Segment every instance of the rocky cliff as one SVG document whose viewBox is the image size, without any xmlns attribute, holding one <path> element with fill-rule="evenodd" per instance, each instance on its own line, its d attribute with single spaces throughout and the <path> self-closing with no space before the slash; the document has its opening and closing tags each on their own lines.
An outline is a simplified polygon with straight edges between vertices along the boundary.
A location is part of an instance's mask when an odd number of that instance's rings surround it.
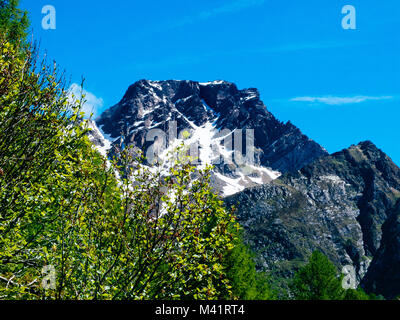
<svg viewBox="0 0 400 320">
<path fill-rule="evenodd" d="M 327 157 L 320 158 L 297 172 L 284 175 L 270 184 L 246 190 L 226 200 L 229 205 L 236 204 L 241 224 L 245 227 L 247 240 L 258 254 L 258 266 L 272 272 L 277 277 L 287 278 L 301 265 L 306 261 L 313 250 L 320 250 L 325 254 L 340 268 L 350 265 L 354 267 L 357 283 L 361 283 L 368 291 L 391 297 L 400 293 L 398 266 L 399 256 L 399 211 L 396 205 L 400 196 L 400 169 L 381 151 L 373 143 L 366 141 Z"/>
</svg>

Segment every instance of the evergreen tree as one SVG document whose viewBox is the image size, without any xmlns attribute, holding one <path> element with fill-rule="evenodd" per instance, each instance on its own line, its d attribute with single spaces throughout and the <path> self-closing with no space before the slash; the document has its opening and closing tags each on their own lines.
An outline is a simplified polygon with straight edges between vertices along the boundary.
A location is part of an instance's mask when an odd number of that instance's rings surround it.
<svg viewBox="0 0 400 320">
<path fill-rule="evenodd" d="M 232 291 L 235 297 L 242 300 L 269 300 L 274 299 L 274 295 L 271 290 L 269 284 L 269 280 L 266 274 L 262 272 L 257 272 L 254 260 L 254 255 L 250 248 L 244 243 L 243 236 L 243 232 L 240 228 L 235 230 L 236 237 L 234 245 L 234 248 L 227 253 L 224 260 L 224 266 L 226 270 L 226 273 L 232 287 Z"/>
<path fill-rule="evenodd" d="M 373 300 L 373 297 L 368 295 L 362 288 L 359 288 L 355 289 L 347 289 L 345 292 L 344 300 Z"/>
<path fill-rule="evenodd" d="M 341 284 L 341 279 L 338 275 L 337 269 L 329 260 L 325 255 L 318 251 L 315 251 L 312 255 L 307 265 L 302 268 L 296 273 L 291 285 L 292 293 L 296 300 L 343 300 L 345 292 Z"/>
<path fill-rule="evenodd" d="M 29 26 L 29 21 L 27 12 L 22 10 L 18 8 L 19 0 L 0 0 L 0 32 L 6 35 L 7 39 L 13 44 L 20 42 L 24 42 L 26 38 L 27 34 L 27 30 Z"/>
</svg>

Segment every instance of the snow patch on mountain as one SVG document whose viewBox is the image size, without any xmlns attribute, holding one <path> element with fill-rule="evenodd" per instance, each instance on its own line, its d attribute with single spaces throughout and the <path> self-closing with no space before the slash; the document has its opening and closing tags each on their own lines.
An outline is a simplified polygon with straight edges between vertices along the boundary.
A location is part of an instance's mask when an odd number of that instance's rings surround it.
<svg viewBox="0 0 400 320">
<path fill-rule="evenodd" d="M 192 159 L 192 164 L 196 165 L 201 170 L 206 168 L 206 166 L 223 163 L 229 164 L 233 164 L 234 151 L 228 149 L 220 143 L 224 138 L 216 138 L 219 132 L 215 126 L 215 122 L 207 122 L 202 126 L 197 126 L 191 121 L 181 114 L 192 128 L 188 133 L 189 137 L 185 139 L 184 137 L 178 138 L 173 141 L 168 148 L 161 153 L 160 158 L 162 162 L 168 163 L 168 159 L 177 147 L 183 144 L 190 152 Z M 218 180 L 214 183 L 222 187 L 222 196 L 228 196 L 244 190 L 247 187 L 267 183 L 278 178 L 281 174 L 280 172 L 271 170 L 267 168 L 250 164 L 244 164 L 243 167 L 237 167 L 231 178 L 223 172 L 218 172 L 218 170 L 214 170 L 214 178 Z M 167 173 L 170 166 L 166 164 L 164 168 L 164 173 Z"/>
<path fill-rule="evenodd" d="M 90 120 L 88 122 L 88 126 L 91 130 L 89 134 L 89 138 L 94 145 L 97 150 L 104 156 L 107 157 L 108 151 L 111 149 L 112 145 L 112 141 L 110 136 L 108 140 L 105 136 L 103 132 L 99 129 L 94 121 Z"/>
</svg>

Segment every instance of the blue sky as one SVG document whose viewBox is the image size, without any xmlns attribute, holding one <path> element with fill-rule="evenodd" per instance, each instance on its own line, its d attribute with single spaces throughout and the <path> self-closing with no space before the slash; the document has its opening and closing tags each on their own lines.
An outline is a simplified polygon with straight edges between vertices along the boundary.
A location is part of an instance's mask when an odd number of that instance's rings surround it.
<svg viewBox="0 0 400 320">
<path fill-rule="evenodd" d="M 35 38 L 41 41 L 41 47 L 46 49 L 49 57 L 65 68 L 73 83 L 79 83 L 82 76 L 86 78 L 85 87 L 91 94 L 90 99 L 98 108 L 98 112 L 117 103 L 129 85 L 142 78 L 154 80 L 183 79 L 206 81 L 221 79 L 235 82 L 239 88 L 257 87 L 268 109 L 281 121 L 291 121 L 310 137 L 322 145 L 330 152 L 335 152 L 364 140 L 371 140 L 400 165 L 400 108 L 400 49 L 398 31 L 400 27 L 400 0 L 210 0 L 194 1 L 184 0 L 154 1 L 36 0 L 21 0 L 21 7 L 29 11 Z M 55 30 L 43 30 L 41 25 L 43 5 L 53 5 L 56 9 L 57 26 Z M 341 23 L 344 16 L 341 11 L 346 4 L 356 8 L 357 30 L 343 30 Z"/>
</svg>

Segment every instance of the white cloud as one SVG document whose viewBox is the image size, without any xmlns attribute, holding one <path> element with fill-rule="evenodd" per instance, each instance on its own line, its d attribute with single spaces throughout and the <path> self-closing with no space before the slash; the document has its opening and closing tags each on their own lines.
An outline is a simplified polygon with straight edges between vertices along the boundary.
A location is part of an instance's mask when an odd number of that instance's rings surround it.
<svg viewBox="0 0 400 320">
<path fill-rule="evenodd" d="M 312 97 L 308 96 L 292 98 L 290 101 L 301 102 L 307 102 L 325 104 L 330 105 L 334 105 L 355 104 L 373 100 L 386 100 L 393 99 L 393 96 L 367 96 L 357 95 L 359 96 L 344 97 L 332 96 L 316 97 Z"/>
<path fill-rule="evenodd" d="M 81 100 L 81 94 L 85 95 L 84 99 L 85 103 L 82 107 L 82 112 L 84 112 L 86 117 L 90 117 L 90 116 L 93 112 L 93 117 L 97 116 L 101 108 L 103 107 L 104 103 L 103 99 L 101 98 L 96 97 L 93 93 L 87 91 L 81 88 L 81 86 L 75 83 L 74 83 L 70 86 L 69 91 L 69 98 L 72 103 L 74 95 L 75 99 Z"/>
</svg>

